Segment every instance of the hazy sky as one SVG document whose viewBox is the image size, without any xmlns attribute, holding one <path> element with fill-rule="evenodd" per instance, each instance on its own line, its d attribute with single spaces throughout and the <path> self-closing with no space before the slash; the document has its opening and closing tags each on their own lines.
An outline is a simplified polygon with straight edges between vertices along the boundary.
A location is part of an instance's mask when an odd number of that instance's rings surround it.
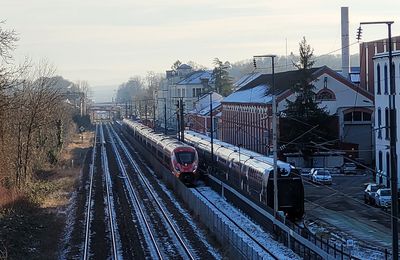
<svg viewBox="0 0 400 260">
<path fill-rule="evenodd" d="M 280 1 L 266 0 L 195 0 L 147 0 L 143 1 L 129 0 L 2 0 L 0 7 L 0 20 L 6 20 L 5 28 L 15 29 L 19 34 L 20 39 L 16 53 L 17 61 L 22 60 L 26 55 L 36 61 L 44 58 L 56 66 L 57 73 L 70 80 L 87 80 L 94 90 L 99 86 L 115 86 L 127 80 L 132 75 L 145 75 L 147 71 L 163 72 L 171 67 L 172 63 L 178 59 L 184 62 L 191 61 L 211 67 L 214 57 L 233 62 L 250 58 L 258 54 L 272 54 L 285 55 L 287 38 L 287 52 L 298 53 L 298 43 L 304 35 L 317 54 L 324 54 L 340 48 L 340 6 L 349 6 L 350 28 L 350 43 L 355 43 L 356 30 L 360 21 L 394 20 L 392 35 L 400 35 L 400 0 L 355 0 L 351 1 L 303 0 Z M 363 40 L 368 41 L 387 37 L 387 29 L 384 25 L 364 26 Z M 351 50 L 351 54 L 358 52 L 358 45 L 354 44 Z"/>
</svg>

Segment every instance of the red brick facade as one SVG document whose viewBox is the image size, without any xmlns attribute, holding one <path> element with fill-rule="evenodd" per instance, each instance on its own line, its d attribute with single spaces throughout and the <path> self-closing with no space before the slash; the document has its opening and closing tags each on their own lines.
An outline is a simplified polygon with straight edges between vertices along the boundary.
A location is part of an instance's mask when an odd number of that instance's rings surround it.
<svg viewBox="0 0 400 260">
<path fill-rule="evenodd" d="M 388 52 L 388 38 L 369 42 L 365 42 L 360 44 L 360 87 L 364 89 L 374 95 L 374 67 L 372 58 L 379 53 Z M 400 50 L 400 36 L 392 37 L 393 46 L 392 44 L 392 50 Z"/>
<path fill-rule="evenodd" d="M 243 103 L 223 103 L 222 108 L 221 125 L 221 139 L 226 142 L 236 145 L 240 145 L 245 148 L 258 152 L 262 154 L 267 154 L 272 143 L 272 133 L 269 133 L 269 129 L 272 129 L 271 105 L 267 104 Z"/>
</svg>

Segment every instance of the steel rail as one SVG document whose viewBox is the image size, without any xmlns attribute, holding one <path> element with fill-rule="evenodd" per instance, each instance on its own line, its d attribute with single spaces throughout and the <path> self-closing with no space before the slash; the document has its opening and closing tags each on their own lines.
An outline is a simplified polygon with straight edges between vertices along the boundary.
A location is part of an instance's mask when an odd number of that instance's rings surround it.
<svg viewBox="0 0 400 260">
<path fill-rule="evenodd" d="M 89 242 L 90 234 L 89 236 L 90 229 L 90 225 L 91 213 L 90 215 L 91 205 L 92 190 L 93 182 L 93 176 L 95 159 L 96 149 L 97 136 L 98 132 L 98 124 L 96 124 L 96 128 L 94 137 L 94 141 L 92 155 L 92 162 L 90 166 L 90 182 L 89 186 L 88 203 L 86 214 L 85 236 L 84 249 L 83 260 L 87 260 L 88 259 L 89 247 Z"/>
<path fill-rule="evenodd" d="M 111 126 L 112 131 L 124 152 L 130 163 L 135 170 L 142 181 L 151 195 L 154 201 L 155 201 L 163 216 L 169 225 L 171 229 L 180 243 L 185 252 L 189 258 L 190 259 L 195 259 L 195 257 L 191 254 L 190 249 L 189 249 L 172 222 L 165 211 L 154 192 L 151 188 L 151 186 L 143 175 L 143 173 L 138 165 L 132 157 L 129 152 L 127 148 L 115 131 Z"/>
<path fill-rule="evenodd" d="M 103 129 L 103 125 L 101 123 L 100 127 L 101 147 L 102 163 L 103 171 L 105 175 L 106 193 L 107 204 L 107 208 L 109 219 L 109 224 L 111 236 L 111 240 L 112 254 L 113 259 L 117 260 L 118 258 L 118 253 L 116 244 L 115 231 L 115 217 L 112 210 L 112 203 L 111 194 L 110 189 L 111 191 L 110 183 L 111 185 L 111 180 L 109 170 L 106 150 L 104 145 L 105 141 Z"/>
<path fill-rule="evenodd" d="M 160 250 L 151 228 L 150 225 L 145 217 L 145 214 L 140 203 L 138 196 L 137 196 L 130 179 L 127 173 L 123 162 L 121 156 L 115 143 L 109 127 L 107 125 L 107 129 L 109 132 L 109 134 L 112 146 L 120 171 L 121 171 L 124 178 L 123 179 L 126 185 L 131 202 L 135 205 L 138 210 L 138 216 L 142 221 L 144 224 L 148 234 L 150 237 L 151 243 L 153 246 L 159 259 L 163 259 L 163 257 Z"/>
</svg>

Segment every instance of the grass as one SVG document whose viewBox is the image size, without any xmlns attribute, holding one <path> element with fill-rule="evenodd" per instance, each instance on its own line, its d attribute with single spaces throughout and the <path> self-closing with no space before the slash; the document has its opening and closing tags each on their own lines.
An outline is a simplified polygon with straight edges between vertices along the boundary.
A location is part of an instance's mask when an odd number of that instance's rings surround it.
<svg viewBox="0 0 400 260">
<path fill-rule="evenodd" d="M 24 192 L 19 192 L 15 190 L 10 190 L 0 187 L 0 259 L 58 259 L 59 243 L 63 233 L 65 222 L 63 211 L 68 206 L 70 195 L 76 188 L 76 184 L 80 174 L 80 167 L 82 164 L 85 151 L 91 144 L 91 135 L 87 132 L 82 143 L 78 135 L 73 142 L 63 151 L 61 164 L 56 168 L 37 172 L 33 181 L 29 184 Z"/>
</svg>

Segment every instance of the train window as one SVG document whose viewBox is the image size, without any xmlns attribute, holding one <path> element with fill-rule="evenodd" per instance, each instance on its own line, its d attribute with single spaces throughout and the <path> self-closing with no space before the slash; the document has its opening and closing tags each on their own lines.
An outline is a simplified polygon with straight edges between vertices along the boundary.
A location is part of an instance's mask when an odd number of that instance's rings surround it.
<svg viewBox="0 0 400 260">
<path fill-rule="evenodd" d="M 181 164 L 189 164 L 193 162 L 194 161 L 195 153 L 193 152 L 178 152 L 176 153 L 175 153 L 177 161 Z"/>
</svg>

